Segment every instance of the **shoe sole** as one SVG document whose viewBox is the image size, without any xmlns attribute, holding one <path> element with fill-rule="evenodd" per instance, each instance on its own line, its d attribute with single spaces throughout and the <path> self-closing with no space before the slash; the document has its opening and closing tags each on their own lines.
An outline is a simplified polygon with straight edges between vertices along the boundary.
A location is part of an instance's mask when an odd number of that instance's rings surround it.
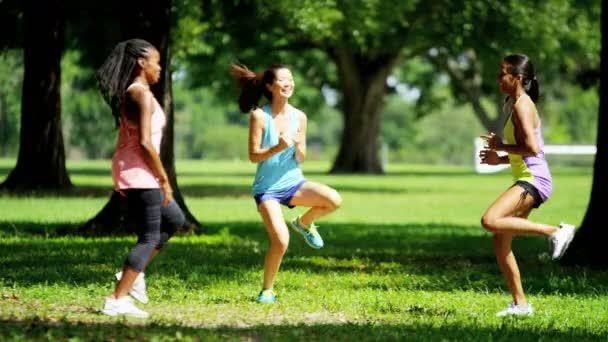
<svg viewBox="0 0 608 342">
<path fill-rule="evenodd" d="M 312 244 L 308 241 L 303 233 L 291 222 L 290 223 L 290 227 L 296 232 L 303 237 L 304 240 L 307 245 L 314 249 L 320 249 L 324 246 L 318 247 Z"/>
<path fill-rule="evenodd" d="M 102 313 L 110 316 L 115 317 L 121 315 L 137 318 L 148 318 L 149 316 L 149 314 L 142 315 L 126 313 L 119 313 L 115 311 L 103 310 L 102 309 Z"/>
<path fill-rule="evenodd" d="M 565 253 L 569 246 L 569 245 L 573 239 L 573 238 L 575 234 L 575 229 L 572 229 L 572 233 L 569 236 L 569 237 L 564 244 L 564 245 L 558 256 L 554 257 L 553 256 L 553 260 L 557 260 L 561 258 Z"/>
</svg>

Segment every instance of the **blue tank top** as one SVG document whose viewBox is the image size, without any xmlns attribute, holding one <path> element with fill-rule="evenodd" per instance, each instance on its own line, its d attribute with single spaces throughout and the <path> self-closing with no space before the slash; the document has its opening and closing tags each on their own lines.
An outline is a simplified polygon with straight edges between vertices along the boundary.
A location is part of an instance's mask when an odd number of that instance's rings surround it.
<svg viewBox="0 0 608 342">
<path fill-rule="evenodd" d="M 305 179 L 303 174 L 295 157 L 295 146 L 292 145 L 282 151 L 275 154 L 268 159 L 258 163 L 256 174 L 252 188 L 253 195 L 272 192 L 282 192 L 296 185 Z M 265 127 L 262 135 L 261 148 L 269 148 L 279 143 L 279 135 L 273 124 L 271 110 L 269 105 L 264 105 L 263 110 L 266 115 Z M 289 124 L 286 134 L 288 136 L 295 136 L 299 127 L 299 122 L 296 110 L 293 106 L 288 105 L 287 111 Z"/>
</svg>

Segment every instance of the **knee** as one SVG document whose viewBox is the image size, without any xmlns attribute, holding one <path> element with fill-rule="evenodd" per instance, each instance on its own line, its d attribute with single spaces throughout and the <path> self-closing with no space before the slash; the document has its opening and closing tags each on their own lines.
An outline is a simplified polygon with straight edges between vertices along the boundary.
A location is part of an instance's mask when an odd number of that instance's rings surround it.
<svg viewBox="0 0 608 342">
<path fill-rule="evenodd" d="M 497 231 L 497 218 L 492 215 L 486 213 L 482 216 L 481 220 L 481 224 L 484 229 L 492 233 L 496 233 Z"/>
<path fill-rule="evenodd" d="M 329 209 L 333 211 L 339 209 L 342 204 L 342 200 L 343 202 L 341 195 L 336 191 L 334 189 L 328 198 L 328 205 Z"/>
<path fill-rule="evenodd" d="M 289 241 L 289 236 L 284 236 L 286 237 L 281 237 L 273 240 L 272 242 L 271 240 L 271 247 L 274 251 L 283 255 L 286 253 L 288 247 Z"/>
<path fill-rule="evenodd" d="M 160 236 L 159 242 L 157 245 L 156 249 L 160 250 L 161 249 L 166 245 L 173 234 L 168 232 L 162 232 Z"/>
<path fill-rule="evenodd" d="M 161 232 L 157 231 L 155 232 L 149 232 L 145 234 L 141 237 L 140 238 L 138 242 L 139 245 L 151 246 L 155 248 L 161 243 Z"/>
</svg>

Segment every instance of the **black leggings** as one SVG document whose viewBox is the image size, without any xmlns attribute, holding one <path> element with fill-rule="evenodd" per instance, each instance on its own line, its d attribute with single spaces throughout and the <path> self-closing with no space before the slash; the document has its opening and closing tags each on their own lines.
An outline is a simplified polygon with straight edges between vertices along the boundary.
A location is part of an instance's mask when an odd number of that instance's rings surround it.
<svg viewBox="0 0 608 342">
<path fill-rule="evenodd" d="M 162 248 L 168 241 L 179 227 L 183 225 L 186 220 L 182 211 L 173 199 L 166 208 L 162 204 L 165 195 L 158 189 L 129 189 L 122 192 L 126 195 L 127 207 L 129 215 L 136 225 L 138 239 L 137 243 L 132 249 L 126 259 L 125 265 L 139 272 L 143 271 L 150 256 L 153 250 Z"/>
</svg>

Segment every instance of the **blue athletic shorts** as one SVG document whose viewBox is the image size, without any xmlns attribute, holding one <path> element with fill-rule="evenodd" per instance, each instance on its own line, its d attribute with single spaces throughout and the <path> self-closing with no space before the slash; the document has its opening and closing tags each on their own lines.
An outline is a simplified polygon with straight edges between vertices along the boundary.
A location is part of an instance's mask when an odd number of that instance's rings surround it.
<svg viewBox="0 0 608 342">
<path fill-rule="evenodd" d="M 267 200 L 276 200 L 281 204 L 286 206 L 290 208 L 296 207 L 289 204 L 293 196 L 305 182 L 305 180 L 303 180 L 298 183 L 292 187 L 280 192 L 267 192 L 254 195 L 254 199 L 257 207 L 259 204 Z"/>
</svg>

